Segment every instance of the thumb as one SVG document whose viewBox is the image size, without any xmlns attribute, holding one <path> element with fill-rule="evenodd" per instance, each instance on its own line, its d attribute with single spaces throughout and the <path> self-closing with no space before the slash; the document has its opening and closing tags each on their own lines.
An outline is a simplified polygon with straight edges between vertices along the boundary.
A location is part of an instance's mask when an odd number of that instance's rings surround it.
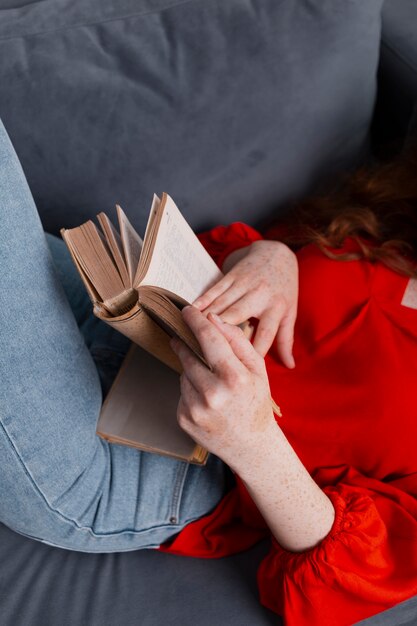
<svg viewBox="0 0 417 626">
<path fill-rule="evenodd" d="M 256 373 L 259 373 L 260 364 L 263 364 L 263 360 L 253 347 L 249 340 L 245 336 L 241 329 L 236 326 L 226 323 L 217 315 L 209 312 L 208 319 L 214 324 L 227 340 L 236 356 L 242 363 L 248 369 Z"/>
</svg>

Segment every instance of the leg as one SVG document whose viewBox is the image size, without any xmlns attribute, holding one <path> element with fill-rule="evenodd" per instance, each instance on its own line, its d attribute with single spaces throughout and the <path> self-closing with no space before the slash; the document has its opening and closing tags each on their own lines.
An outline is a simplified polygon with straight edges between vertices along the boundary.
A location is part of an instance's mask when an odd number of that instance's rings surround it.
<svg viewBox="0 0 417 626">
<path fill-rule="evenodd" d="M 95 427 L 101 404 L 101 390 L 96 368 L 80 332 L 55 268 L 32 198 L 16 156 L 4 129 L 0 124 L 0 260 L 3 271 L 0 276 L 0 374 L 2 382 L 0 394 L 0 457 L 2 461 L 2 475 L 0 481 L 0 519 L 16 531 L 62 547 L 87 551 L 119 551 L 156 546 L 174 534 L 189 521 L 203 515 L 217 503 L 223 492 L 224 467 L 214 456 L 203 470 L 174 460 L 142 453 L 122 446 L 112 446 L 95 436 Z M 183 511 L 181 505 L 184 492 L 189 506 Z"/>
<path fill-rule="evenodd" d="M 91 302 L 72 260 L 65 244 L 62 239 L 47 233 L 46 238 L 51 252 L 54 264 L 75 318 L 98 371 L 104 398 L 106 396 L 126 354 L 131 342 L 124 336 L 97 318 L 93 315 Z"/>
</svg>

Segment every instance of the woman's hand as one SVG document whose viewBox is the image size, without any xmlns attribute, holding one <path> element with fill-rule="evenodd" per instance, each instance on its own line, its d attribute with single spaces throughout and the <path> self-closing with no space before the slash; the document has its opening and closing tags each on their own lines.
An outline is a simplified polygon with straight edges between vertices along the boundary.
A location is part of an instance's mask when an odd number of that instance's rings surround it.
<svg viewBox="0 0 417 626">
<path fill-rule="evenodd" d="M 295 366 L 292 352 L 298 297 L 298 266 L 295 254 L 284 243 L 273 241 L 257 241 L 246 248 L 236 251 L 228 256 L 223 267 L 227 272 L 223 278 L 195 301 L 193 305 L 205 314 L 214 313 L 221 316 L 223 321 L 236 326 L 252 317 L 258 318 L 259 322 L 253 343 L 254 349 L 264 357 L 276 337 L 278 353 L 285 365 L 290 368 Z"/>
<path fill-rule="evenodd" d="M 190 306 L 183 310 L 184 318 L 198 339 L 206 360 L 212 366 L 212 372 L 177 338 L 170 342 L 184 368 L 181 378 L 181 396 L 177 411 L 178 423 L 195 441 L 218 456 L 240 476 L 263 517 L 277 540 L 285 548 L 295 551 L 310 549 L 326 536 L 334 522 L 334 511 L 332 503 L 313 480 L 278 426 L 272 413 L 269 387 L 263 358 L 258 354 L 239 328 L 221 322 L 211 313 L 207 318 L 194 307 Z"/>
<path fill-rule="evenodd" d="M 212 368 L 212 372 L 178 339 L 171 340 L 171 345 L 181 362 L 184 370 L 181 376 L 181 395 L 177 415 L 180 426 L 198 443 L 221 458 L 236 472 L 255 455 L 262 454 L 261 448 L 264 442 L 270 441 L 270 429 L 278 429 L 272 412 L 269 386 L 263 358 L 258 354 L 239 328 L 224 323 L 211 313 L 207 318 L 194 307 L 190 306 L 183 310 L 184 319 L 194 333 L 199 342 L 206 360 Z"/>
</svg>

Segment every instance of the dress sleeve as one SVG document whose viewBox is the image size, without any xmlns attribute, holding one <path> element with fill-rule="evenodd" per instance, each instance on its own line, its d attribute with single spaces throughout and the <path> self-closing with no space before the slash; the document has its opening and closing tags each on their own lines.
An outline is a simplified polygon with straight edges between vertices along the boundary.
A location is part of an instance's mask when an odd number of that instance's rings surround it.
<svg viewBox="0 0 417 626">
<path fill-rule="evenodd" d="M 331 482 L 322 488 L 335 506 L 335 519 L 329 534 L 315 547 L 304 552 L 296 553 L 285 550 L 273 538 L 270 552 L 260 565 L 258 572 L 258 583 L 262 603 L 283 617 L 285 626 L 348 626 L 387 609 L 417 593 L 417 473 L 388 483 L 366 477 L 352 468 L 338 468 L 318 470 L 317 482 Z"/>
<path fill-rule="evenodd" d="M 198 235 L 200 241 L 221 269 L 225 259 L 230 254 L 238 249 L 248 246 L 255 241 L 263 239 L 262 235 L 252 227 L 240 222 L 236 222 L 226 226 L 219 226 Z"/>
</svg>

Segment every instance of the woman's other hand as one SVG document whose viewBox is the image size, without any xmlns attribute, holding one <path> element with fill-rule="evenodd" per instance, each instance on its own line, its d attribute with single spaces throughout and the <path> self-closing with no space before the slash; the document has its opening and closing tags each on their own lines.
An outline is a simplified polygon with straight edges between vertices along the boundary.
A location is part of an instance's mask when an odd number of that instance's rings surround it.
<svg viewBox="0 0 417 626">
<path fill-rule="evenodd" d="M 234 252 L 227 257 L 223 268 L 226 273 L 224 277 L 193 303 L 205 316 L 209 313 L 217 314 L 228 324 L 237 325 L 253 317 L 259 320 L 253 343 L 254 349 L 264 357 L 275 339 L 279 356 L 287 367 L 291 368 L 295 366 L 292 350 L 298 299 L 298 266 L 296 256 L 285 244 L 275 241 L 258 241 L 245 248 Z"/>
<path fill-rule="evenodd" d="M 183 311 L 184 319 L 196 335 L 207 361 L 212 366 L 212 372 L 177 338 L 171 344 L 184 368 L 181 378 L 181 396 L 176 414 L 180 426 L 199 444 L 222 459 L 243 481 L 248 491 L 275 538 L 284 549 L 298 552 L 310 549 L 318 544 L 329 532 L 334 522 L 335 512 L 331 501 L 314 481 L 298 457 L 276 422 L 272 412 L 269 386 L 263 358 L 255 350 L 239 328 L 221 322 L 211 315 L 207 318 L 194 307 L 188 306 Z"/>
<path fill-rule="evenodd" d="M 255 447 L 257 455 L 262 454 L 261 447 L 271 440 L 271 429 L 278 429 L 272 410 L 270 391 L 264 361 L 238 327 L 224 323 L 211 313 L 207 317 L 190 305 L 183 310 L 183 316 L 198 340 L 206 360 L 211 365 L 211 371 L 178 339 L 171 340 L 171 346 L 179 358 L 183 367 L 181 378 L 181 395 L 177 415 L 180 426 L 198 443 L 221 458 L 236 471 L 253 456 Z"/>
</svg>

